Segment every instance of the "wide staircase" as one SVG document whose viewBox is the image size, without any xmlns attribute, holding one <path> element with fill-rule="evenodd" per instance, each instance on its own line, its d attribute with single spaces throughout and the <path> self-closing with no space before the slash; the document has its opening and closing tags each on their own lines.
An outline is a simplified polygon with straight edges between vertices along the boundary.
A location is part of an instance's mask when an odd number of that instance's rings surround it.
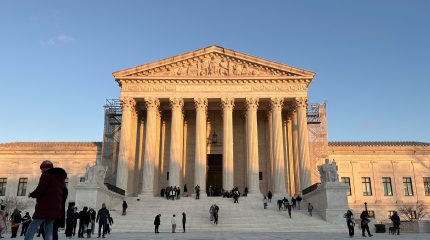
<svg viewBox="0 0 430 240">
<path fill-rule="evenodd" d="M 328 223 L 317 216 L 310 217 L 305 209 L 305 202 L 302 202 L 302 210 L 293 210 L 291 220 L 288 216 L 287 211 L 279 211 L 276 202 L 275 198 L 268 205 L 268 209 L 263 208 L 262 198 L 249 196 L 239 198 L 239 204 L 233 202 L 233 198 L 207 197 L 197 200 L 191 197 L 182 197 L 178 200 L 168 200 L 164 198 L 156 197 L 130 197 L 126 199 L 128 204 L 127 215 L 122 217 L 122 208 L 121 204 L 109 209 L 114 220 L 113 231 L 118 232 L 154 232 L 154 227 L 153 223 L 156 215 L 161 213 L 161 219 L 160 232 L 171 232 L 171 215 L 176 214 L 177 231 L 182 233 L 182 212 L 186 212 L 187 220 L 186 227 L 188 231 L 208 231 L 263 232 L 340 232 L 345 231 L 345 226 L 341 226 Z M 209 209 L 212 204 L 216 204 L 220 207 L 219 214 L 219 221 L 217 225 L 210 221 L 209 216 Z"/>
</svg>

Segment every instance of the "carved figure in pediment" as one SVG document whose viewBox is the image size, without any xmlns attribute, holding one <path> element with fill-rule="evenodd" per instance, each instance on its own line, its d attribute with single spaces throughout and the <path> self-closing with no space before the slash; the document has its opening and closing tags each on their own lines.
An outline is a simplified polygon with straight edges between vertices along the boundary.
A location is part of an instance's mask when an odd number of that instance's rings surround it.
<svg viewBox="0 0 430 240">
<path fill-rule="evenodd" d="M 228 62 L 223 58 L 219 64 L 219 74 L 222 76 L 228 76 L 229 74 L 229 62 Z"/>
<path fill-rule="evenodd" d="M 192 76 L 196 76 L 197 74 L 197 66 L 198 68 L 197 62 L 192 62 L 188 63 L 187 71 L 187 75 Z"/>
<path fill-rule="evenodd" d="M 242 69 L 242 65 L 238 63 L 234 63 L 233 66 L 233 75 L 237 76 L 241 75 Z"/>
<path fill-rule="evenodd" d="M 247 66 L 248 65 L 244 65 L 241 72 L 241 75 L 248 75 L 249 74 L 249 70 Z"/>
<path fill-rule="evenodd" d="M 208 74 L 208 70 L 209 62 L 205 59 L 201 59 L 200 63 L 199 74 L 201 76 L 207 76 Z"/>
<path fill-rule="evenodd" d="M 211 59 L 208 64 L 208 75 L 215 75 L 217 71 L 215 70 L 217 70 L 216 61 L 215 63 L 215 58 L 213 57 L 211 57 Z"/>
</svg>

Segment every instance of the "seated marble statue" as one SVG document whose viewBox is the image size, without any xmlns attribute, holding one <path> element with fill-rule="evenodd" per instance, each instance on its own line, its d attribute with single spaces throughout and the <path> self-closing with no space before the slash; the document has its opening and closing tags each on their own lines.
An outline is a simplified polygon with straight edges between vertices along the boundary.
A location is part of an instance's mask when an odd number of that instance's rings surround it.
<svg viewBox="0 0 430 240">
<path fill-rule="evenodd" d="M 338 170 L 338 166 L 337 166 L 335 161 L 333 160 L 330 164 L 329 159 L 326 159 L 324 164 L 318 166 L 318 170 L 320 174 L 320 177 L 321 183 L 328 182 L 337 182 L 339 181 Z"/>
</svg>

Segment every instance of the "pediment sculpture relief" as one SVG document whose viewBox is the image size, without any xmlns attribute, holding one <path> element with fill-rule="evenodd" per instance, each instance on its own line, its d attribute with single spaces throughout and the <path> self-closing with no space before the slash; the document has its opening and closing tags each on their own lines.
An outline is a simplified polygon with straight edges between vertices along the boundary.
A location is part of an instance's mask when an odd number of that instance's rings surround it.
<svg viewBox="0 0 430 240">
<path fill-rule="evenodd" d="M 224 55 L 211 53 L 213 54 L 202 55 L 198 57 L 187 59 L 173 63 L 132 74 L 130 76 L 136 77 L 143 76 L 174 76 L 213 77 L 236 76 L 298 76 L 297 74 L 291 73 L 250 62 Z"/>
</svg>

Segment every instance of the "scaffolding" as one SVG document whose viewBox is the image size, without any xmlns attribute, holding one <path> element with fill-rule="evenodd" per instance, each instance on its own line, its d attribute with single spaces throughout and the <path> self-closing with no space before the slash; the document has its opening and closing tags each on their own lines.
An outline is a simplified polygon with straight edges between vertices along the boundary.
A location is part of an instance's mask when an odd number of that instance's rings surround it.
<svg viewBox="0 0 430 240">
<path fill-rule="evenodd" d="M 309 146 L 311 162 L 311 167 L 312 171 L 311 176 L 312 183 L 316 183 L 320 181 L 319 173 L 317 169 L 317 166 L 322 164 L 327 157 L 328 159 L 328 137 L 326 117 L 326 102 L 321 103 L 317 103 L 309 104 L 307 108 L 307 115 L 309 138 Z"/>
<path fill-rule="evenodd" d="M 119 99 L 106 99 L 106 103 L 104 106 L 105 115 L 104 120 L 104 128 L 103 135 L 102 152 L 101 161 L 103 165 L 109 167 L 106 175 L 105 182 L 110 184 L 115 185 L 116 179 L 116 167 L 118 160 L 121 127 L 122 113 L 121 103 Z"/>
</svg>

